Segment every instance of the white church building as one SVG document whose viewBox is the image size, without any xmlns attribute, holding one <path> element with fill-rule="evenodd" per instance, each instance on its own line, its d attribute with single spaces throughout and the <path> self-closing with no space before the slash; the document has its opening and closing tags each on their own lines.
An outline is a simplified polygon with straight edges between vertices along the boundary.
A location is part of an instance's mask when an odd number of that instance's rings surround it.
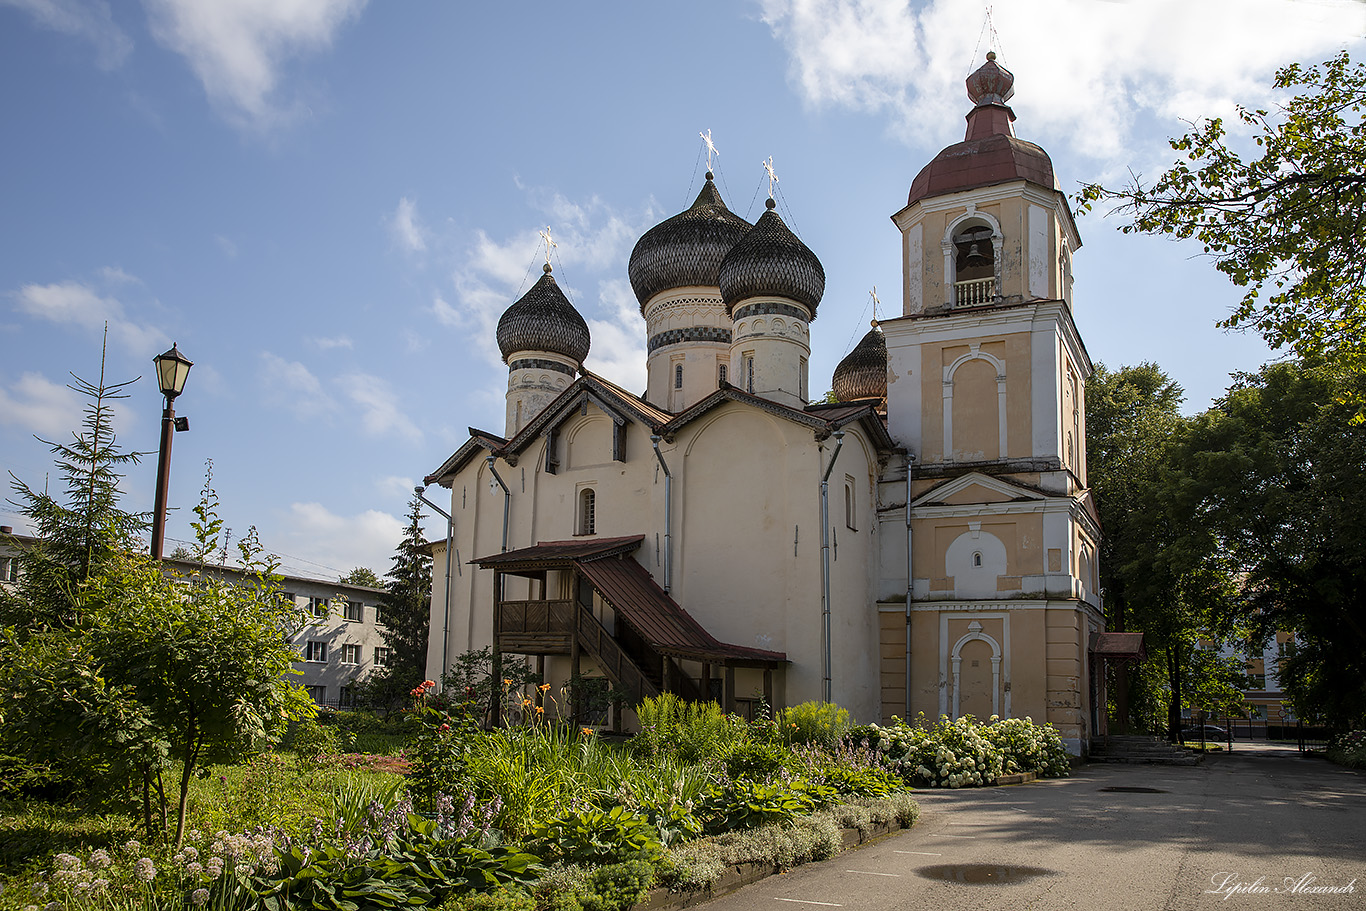
<svg viewBox="0 0 1366 911">
<path fill-rule="evenodd" d="M 587 325 L 555 281 L 551 268 L 502 315 L 496 337 L 508 369 L 506 424 L 501 433 L 478 431 L 425 480 L 449 489 L 453 532 L 448 597 L 446 544 L 436 544 L 428 673 L 434 680 L 465 650 L 492 646 L 502 655 L 531 656 L 552 684 L 577 675 L 604 677 L 632 698 L 669 691 L 743 711 L 815 700 L 836 701 L 861 721 L 928 715 L 1025 716 L 1054 723 L 1074 753 L 1105 728 L 1097 554 L 1100 531 L 1086 482 L 1084 385 L 1092 367 L 1072 319 L 1071 259 L 1081 240 L 1045 150 L 1014 135 L 1011 76 L 991 55 L 970 78 L 966 137 L 924 166 L 892 220 L 903 241 L 901 313 L 876 325 L 834 371 L 834 404 L 813 402 L 807 362 L 826 277 L 820 261 L 769 207 L 753 225 L 728 210 L 710 175 L 693 206 L 646 231 L 633 250 L 628 273 L 647 326 L 648 385 L 642 397 L 582 368 L 591 343 Z"/>
</svg>

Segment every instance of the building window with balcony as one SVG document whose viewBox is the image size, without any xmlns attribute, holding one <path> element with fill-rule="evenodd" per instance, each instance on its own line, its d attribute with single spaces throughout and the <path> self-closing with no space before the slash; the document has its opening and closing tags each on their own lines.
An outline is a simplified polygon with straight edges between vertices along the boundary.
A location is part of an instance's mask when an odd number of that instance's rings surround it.
<svg viewBox="0 0 1366 911">
<path fill-rule="evenodd" d="M 388 647 L 374 647 L 373 662 L 375 668 L 383 668 L 389 666 L 392 654 L 392 649 Z"/>
<path fill-rule="evenodd" d="M 954 307 L 971 307 L 989 304 L 995 301 L 995 271 L 996 261 L 992 228 L 981 224 L 973 224 L 963 228 L 954 235 Z"/>
<path fill-rule="evenodd" d="M 361 658 L 361 645 L 353 643 L 342 644 L 340 651 L 340 663 L 344 665 L 359 665 Z"/>
<path fill-rule="evenodd" d="M 596 533 L 596 498 L 595 491 L 591 488 L 584 488 L 579 495 L 579 510 L 576 534 L 583 535 L 592 535 Z"/>
<path fill-rule="evenodd" d="M 328 648 L 327 643 L 323 641 L 310 640 L 306 642 L 304 653 L 304 660 L 309 662 L 322 663 L 327 663 L 327 658 Z"/>
<path fill-rule="evenodd" d="M 343 616 L 346 621 L 353 622 L 363 622 L 363 617 L 364 607 L 363 602 L 347 600 L 343 608 Z"/>
</svg>

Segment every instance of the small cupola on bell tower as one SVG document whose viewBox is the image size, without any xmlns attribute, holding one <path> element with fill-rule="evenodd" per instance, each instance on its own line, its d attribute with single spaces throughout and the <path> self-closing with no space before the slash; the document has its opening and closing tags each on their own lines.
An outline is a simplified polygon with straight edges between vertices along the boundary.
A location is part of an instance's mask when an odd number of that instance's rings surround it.
<svg viewBox="0 0 1366 911">
<path fill-rule="evenodd" d="M 1014 94 L 1015 77 L 988 52 L 986 62 L 966 79 L 966 89 L 973 106 L 967 115 L 965 139 L 942 150 L 912 181 L 906 206 L 891 217 L 903 236 L 903 316 L 1005 306 L 1033 300 L 1061 300 L 1071 306 L 1071 254 L 1081 245 L 1070 208 L 1057 182 L 1051 161 L 1042 147 L 1015 136 L 1015 114 L 1007 103 Z"/>
<path fill-rule="evenodd" d="M 555 281 L 548 261 L 543 268 L 544 275 L 501 316 L 497 329 L 497 342 L 509 372 L 505 436 L 510 439 L 574 380 L 590 350 L 591 339 L 587 324 Z"/>
</svg>

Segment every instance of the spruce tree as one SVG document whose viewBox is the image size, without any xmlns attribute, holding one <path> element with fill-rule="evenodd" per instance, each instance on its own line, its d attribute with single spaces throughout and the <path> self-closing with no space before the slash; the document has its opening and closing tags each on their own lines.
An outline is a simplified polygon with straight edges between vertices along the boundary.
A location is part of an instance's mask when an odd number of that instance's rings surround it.
<svg viewBox="0 0 1366 911">
<path fill-rule="evenodd" d="M 140 549 L 140 535 L 147 525 L 145 516 L 124 511 L 120 505 L 121 467 L 139 462 L 142 453 L 119 451 L 112 424 L 112 402 L 129 397 L 125 390 L 137 379 L 106 385 L 103 351 L 99 382 L 93 384 L 71 373 L 74 383 L 68 387 L 88 398 L 81 431 L 72 431 L 72 441 L 64 443 L 37 438 L 50 447 L 65 485 L 65 494 L 60 498 L 43 489 L 37 491 L 11 474 L 12 488 L 18 498 L 11 501 L 31 524 L 38 543 L 19 552 L 19 589 L 0 596 L 0 625 L 14 625 L 31 630 L 76 626 L 81 623 L 78 590 L 100 575 L 104 567 L 119 553 Z"/>
<path fill-rule="evenodd" d="M 384 623 L 381 633 L 391 651 L 389 664 L 375 682 L 379 691 L 374 694 L 379 701 L 388 702 L 401 697 L 425 679 L 430 612 L 432 560 L 421 524 L 423 517 L 421 501 L 415 496 L 410 501 L 409 520 L 385 578 L 386 594 L 379 599 Z"/>
</svg>

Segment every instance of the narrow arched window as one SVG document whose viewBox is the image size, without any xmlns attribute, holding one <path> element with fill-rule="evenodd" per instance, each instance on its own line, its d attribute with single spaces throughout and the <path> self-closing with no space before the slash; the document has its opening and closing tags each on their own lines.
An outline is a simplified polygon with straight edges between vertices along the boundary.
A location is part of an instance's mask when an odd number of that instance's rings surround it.
<svg viewBox="0 0 1366 911">
<path fill-rule="evenodd" d="M 746 391 L 750 393 L 754 393 L 754 360 L 753 356 L 745 356 L 746 380 Z"/>
<path fill-rule="evenodd" d="M 851 483 L 846 483 L 844 490 L 845 503 L 846 525 L 850 530 L 857 530 L 855 519 L 855 502 L 853 488 Z"/>
<path fill-rule="evenodd" d="M 579 494 L 579 509 L 578 534 L 585 535 L 595 534 L 596 522 L 596 502 L 595 491 L 590 488 L 585 488 Z"/>
<path fill-rule="evenodd" d="M 680 389 L 683 387 L 683 364 L 676 364 L 674 370 L 674 389 Z"/>
<path fill-rule="evenodd" d="M 974 552 L 972 556 L 972 565 L 975 567 L 979 567 L 983 565 L 983 560 L 981 552 Z"/>
<path fill-rule="evenodd" d="M 718 386 L 725 385 L 728 381 L 728 368 L 726 364 L 723 363 L 718 366 Z"/>
</svg>

